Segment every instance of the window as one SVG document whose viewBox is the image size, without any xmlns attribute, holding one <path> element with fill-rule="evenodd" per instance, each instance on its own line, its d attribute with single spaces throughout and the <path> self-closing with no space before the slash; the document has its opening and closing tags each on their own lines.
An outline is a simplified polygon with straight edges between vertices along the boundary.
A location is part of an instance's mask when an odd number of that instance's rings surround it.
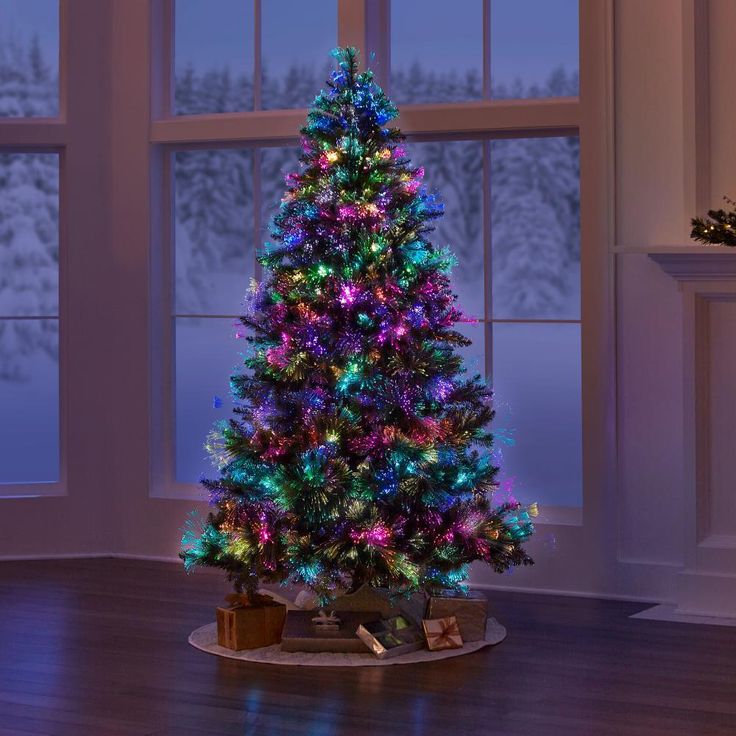
<svg viewBox="0 0 736 736">
<path fill-rule="evenodd" d="M 175 359 L 176 478 L 184 482 L 192 482 L 211 469 L 203 447 L 208 428 L 219 418 L 224 418 L 232 407 L 228 400 L 228 378 L 238 360 L 234 324 L 250 280 L 254 273 L 253 190 L 253 151 L 248 149 L 178 151 L 174 155 L 175 206 L 175 268 L 176 274 L 174 323 Z"/>
<path fill-rule="evenodd" d="M 569 0 L 465 0 L 450 11 L 441 0 L 424 2 L 420 13 L 410 0 L 391 0 L 388 15 L 367 2 L 370 17 L 365 26 L 350 4 L 327 1 L 308 6 L 291 0 L 257 1 L 230 0 L 205 18 L 198 0 L 175 0 L 175 120 L 155 121 L 155 138 L 171 155 L 174 198 L 172 245 L 176 285 L 172 305 L 171 355 L 173 360 L 172 432 L 177 436 L 166 487 L 155 492 L 197 497 L 196 478 L 212 471 L 202 446 L 211 422 L 229 416 L 227 378 L 247 344 L 235 339 L 240 303 L 250 276 L 259 277 L 254 254 L 267 238 L 268 222 L 284 190 L 283 173 L 298 166 L 297 134 L 304 115 L 289 108 L 306 107 L 321 86 L 332 46 L 360 38 L 378 54 L 368 63 L 389 81 L 389 94 L 401 107 L 400 126 L 408 138 L 411 159 L 425 167 L 428 186 L 441 192 L 447 211 L 435 234 L 436 241 L 450 246 L 459 258 L 453 282 L 469 321 L 458 327 L 474 341 L 463 353 L 469 369 L 485 374 L 495 389 L 497 416 L 494 426 L 503 482 L 520 500 L 538 500 L 547 507 L 582 506 L 580 167 L 578 77 L 578 2 Z M 203 122 L 187 116 L 205 112 L 241 112 L 242 124 Z M 285 14 L 298 19 L 288 31 L 278 20 Z M 268 121 L 247 111 L 274 110 Z M 298 32 L 298 43 L 283 34 Z M 227 88 L 229 97 L 213 94 Z"/>
<path fill-rule="evenodd" d="M 55 117 L 59 110 L 59 0 L 4 0 L 0 5 L 0 117 Z"/>
<path fill-rule="evenodd" d="M 214 422 L 228 417 L 232 408 L 229 398 L 228 378 L 242 358 L 246 345 L 238 318 L 245 293 L 256 270 L 254 243 L 262 243 L 268 236 L 268 223 L 278 206 L 284 185 L 284 175 L 293 166 L 298 154 L 297 148 L 237 148 L 179 151 L 174 152 L 175 210 L 175 304 L 173 337 L 175 344 L 175 387 L 176 481 L 190 483 L 211 472 L 211 464 L 204 449 L 204 439 Z M 260 201 L 262 207 L 256 212 L 255 201 Z"/>
<path fill-rule="evenodd" d="M 451 246 L 459 262 L 452 274 L 461 309 L 479 324 L 466 324 L 463 332 L 474 342 L 465 352 L 466 366 L 470 372 L 487 373 L 493 384 L 497 414 L 493 427 L 503 486 L 525 501 L 542 500 L 548 505 L 579 506 L 582 500 L 580 319 L 579 156 L 578 138 L 548 137 L 482 141 L 438 141 L 409 144 L 408 151 L 414 163 L 424 166 L 427 185 L 443 194 L 445 213 L 433 237 L 438 244 Z"/>
<path fill-rule="evenodd" d="M 337 44 L 337 0 L 322 0 L 318 3 L 305 3 L 300 0 L 280 0 L 268 2 L 247 0 L 218 0 L 216 13 L 207 0 L 175 0 L 175 110 L 177 114 L 221 113 L 263 109 L 303 108 L 309 105 L 331 67 L 326 53 Z"/>
<path fill-rule="evenodd" d="M 33 149 L 15 144 L 12 149 L 0 147 L 0 417 L 0 496 L 43 493 L 39 484 L 52 484 L 60 481 L 59 334 L 59 154 L 39 151 L 39 139 L 35 136 Z M 59 53 L 59 17 L 57 0 L 6 0 L 0 4 L 0 122 L 13 122 L 16 126 L 16 139 L 22 140 L 27 129 L 33 137 L 34 118 L 56 116 L 59 111 L 58 57 Z"/>
<path fill-rule="evenodd" d="M 578 95 L 578 0 L 464 0 L 453 5 L 451 13 L 443 0 L 423 1 L 420 12 L 413 0 L 394 0 L 391 4 L 391 89 L 396 103 L 453 102 L 475 100 L 485 97 L 493 99 L 574 96 Z"/>
</svg>

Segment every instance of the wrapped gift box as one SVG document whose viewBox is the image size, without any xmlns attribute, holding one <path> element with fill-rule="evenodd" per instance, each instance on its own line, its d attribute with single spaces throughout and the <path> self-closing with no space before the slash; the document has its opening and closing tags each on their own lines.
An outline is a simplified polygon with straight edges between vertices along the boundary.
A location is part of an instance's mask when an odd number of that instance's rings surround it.
<svg viewBox="0 0 736 736">
<path fill-rule="evenodd" d="M 343 612 L 359 612 L 372 611 L 377 612 L 377 617 L 385 617 L 400 614 L 400 609 L 390 601 L 389 592 L 384 589 L 377 588 L 364 584 L 356 592 L 340 594 L 330 603 L 329 608 L 336 611 L 339 616 Z"/>
<path fill-rule="evenodd" d="M 385 588 L 375 588 L 364 584 L 357 591 L 340 595 L 331 602 L 329 607 L 339 613 L 343 611 L 378 611 L 381 618 L 387 619 L 399 615 L 408 616 L 411 621 L 419 627 L 425 616 L 427 604 L 427 598 L 424 592 L 419 592 L 407 597 L 403 595 L 392 596 L 390 591 Z"/>
<path fill-rule="evenodd" d="M 259 596 L 253 603 L 245 596 L 230 596 L 231 602 L 230 607 L 218 607 L 216 612 L 218 645 L 236 651 L 264 647 L 279 643 L 286 615 L 286 606 L 266 596 Z"/>
<path fill-rule="evenodd" d="M 439 619 L 455 615 L 463 642 L 472 642 L 484 639 L 488 614 L 488 603 L 484 594 L 479 591 L 469 591 L 465 593 L 452 590 L 443 590 L 431 596 L 428 605 L 426 619 Z"/>
<path fill-rule="evenodd" d="M 421 631 L 410 620 L 407 616 L 399 615 L 384 619 L 380 619 L 363 623 L 357 630 L 358 635 L 368 648 L 380 659 L 388 658 L 423 648 L 424 644 L 424 637 Z"/>
<path fill-rule="evenodd" d="M 461 648 L 463 645 L 463 640 L 459 630 L 458 623 L 454 616 L 444 617 L 444 618 L 424 620 L 423 627 L 427 642 L 428 648 L 432 651 Z"/>
<path fill-rule="evenodd" d="M 381 615 L 376 611 L 363 612 L 351 611 L 338 611 L 337 615 L 340 620 L 339 629 L 335 631 L 322 629 L 314 624 L 312 620 L 316 615 L 315 611 L 307 611 L 289 610 L 286 619 L 281 640 L 281 650 L 287 651 L 329 652 L 350 653 L 365 653 L 365 646 L 356 633 L 359 626 L 366 622 L 374 620 Z"/>
</svg>

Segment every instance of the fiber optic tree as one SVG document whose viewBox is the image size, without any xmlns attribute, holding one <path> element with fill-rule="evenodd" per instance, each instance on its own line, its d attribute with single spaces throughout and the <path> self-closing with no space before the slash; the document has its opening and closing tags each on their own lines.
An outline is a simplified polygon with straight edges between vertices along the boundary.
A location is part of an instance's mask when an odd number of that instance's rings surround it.
<svg viewBox="0 0 736 736">
<path fill-rule="evenodd" d="M 231 389 L 237 401 L 233 416 L 211 435 L 208 447 L 220 470 L 219 478 L 203 481 L 215 508 L 201 528 L 188 528 L 181 553 L 188 570 L 200 564 L 224 569 L 239 591 L 253 592 L 260 581 L 305 584 L 327 601 L 338 588 L 356 589 L 364 583 L 402 592 L 462 585 L 470 562 L 481 559 L 500 572 L 515 565 L 532 563 L 522 546 L 531 533 L 534 510 L 513 502 L 491 505 L 497 470 L 490 458 L 491 393 L 478 376 L 468 377 L 456 349 L 470 342 L 453 328 L 463 318 L 448 280 L 454 257 L 430 242 L 431 223 L 442 215 L 442 205 L 422 185 L 423 170 L 410 166 L 399 130 L 385 126 L 398 112 L 374 81 L 371 72 L 358 73 L 355 49 L 336 50 L 338 67 L 310 111 L 302 130 L 301 171 L 287 175 L 287 189 L 272 228 L 273 241 L 259 258 L 268 277 L 250 291 L 248 312 L 242 318 L 251 346 L 242 371 L 231 377 Z"/>
</svg>

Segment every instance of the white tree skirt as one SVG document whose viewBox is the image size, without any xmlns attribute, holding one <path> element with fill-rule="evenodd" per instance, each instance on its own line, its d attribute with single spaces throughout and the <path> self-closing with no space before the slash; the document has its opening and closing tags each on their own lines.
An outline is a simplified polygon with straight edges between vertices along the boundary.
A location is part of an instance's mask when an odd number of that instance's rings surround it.
<svg viewBox="0 0 736 736">
<path fill-rule="evenodd" d="M 283 652 L 278 645 L 255 649 L 235 651 L 217 645 L 217 623 L 208 624 L 193 631 L 188 640 L 192 646 L 203 651 L 223 657 L 250 662 L 294 666 L 339 666 L 344 667 L 393 665 L 433 661 L 464 655 L 501 642 L 506 636 L 506 629 L 493 618 L 488 618 L 487 623 L 485 640 L 465 643 L 461 649 L 450 649 L 433 652 L 425 649 L 386 659 L 379 659 L 366 650 L 366 654 L 348 653 Z"/>
</svg>

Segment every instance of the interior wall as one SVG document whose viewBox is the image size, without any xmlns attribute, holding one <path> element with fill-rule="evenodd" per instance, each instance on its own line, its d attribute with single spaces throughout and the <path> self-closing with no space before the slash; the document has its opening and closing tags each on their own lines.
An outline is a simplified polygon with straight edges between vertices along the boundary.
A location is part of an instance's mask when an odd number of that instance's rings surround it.
<svg viewBox="0 0 736 736">
<path fill-rule="evenodd" d="M 620 590 L 672 601 L 676 596 L 678 574 L 686 567 L 688 530 L 693 526 L 691 500 L 695 492 L 686 462 L 691 434 L 685 422 L 688 385 L 683 357 L 691 346 L 685 344 L 682 286 L 650 258 L 651 253 L 697 251 L 689 237 L 691 217 L 718 203 L 722 194 L 734 191 L 735 143 L 733 133 L 734 100 L 724 91 L 733 61 L 733 46 L 727 33 L 736 21 L 736 5 L 728 0 L 651 1 L 616 0 L 615 126 L 616 228 L 615 244 L 616 282 L 618 462 Z M 729 402 L 721 382 L 715 404 Z"/>
<path fill-rule="evenodd" d="M 474 571 L 473 580 L 479 584 L 670 600 L 676 572 L 684 565 L 683 530 L 685 513 L 683 472 L 682 309 L 678 285 L 647 256 L 650 249 L 688 245 L 687 221 L 696 207 L 691 195 L 694 159 L 690 131 L 693 61 L 689 43 L 690 23 L 696 0 L 614 0 L 613 71 L 614 108 L 609 124 L 612 141 L 615 237 L 605 248 L 615 275 L 613 326 L 616 334 L 616 463 L 610 488 L 588 489 L 588 494 L 613 494 L 594 534 L 574 525 L 541 525 L 530 547 L 539 564 L 499 578 L 483 568 Z M 108 30 L 98 40 L 108 46 L 113 67 L 126 73 L 105 79 L 110 67 L 96 69 L 101 94 L 97 119 L 104 121 L 90 145 L 100 156 L 109 145 L 115 168 L 92 167 L 86 192 L 95 195 L 83 214 L 98 222 L 98 242 L 77 245 L 76 276 L 70 266 L 67 290 L 77 309 L 71 313 L 89 324 L 85 344 L 68 345 L 71 365 L 69 391 L 106 407 L 105 424 L 90 425 L 78 417 L 71 418 L 69 487 L 66 498 L 0 500 L 0 556 L 105 553 L 174 558 L 187 511 L 196 507 L 206 514 L 205 504 L 149 497 L 151 439 L 149 407 L 151 344 L 141 336 L 150 334 L 151 305 L 148 216 L 150 207 L 149 172 L 154 163 L 147 143 L 150 109 L 148 53 L 137 47 L 150 22 L 147 0 L 75 0 L 86 20 Z M 732 131 L 736 102 L 729 93 L 733 53 L 729 30 L 736 26 L 736 4 L 728 0 L 710 0 L 708 69 L 712 87 L 708 125 L 712 164 L 706 173 L 714 201 L 733 186 L 736 146 Z M 105 283 L 90 283 L 82 260 L 87 256 L 97 259 L 98 272 L 111 275 Z"/>
</svg>

